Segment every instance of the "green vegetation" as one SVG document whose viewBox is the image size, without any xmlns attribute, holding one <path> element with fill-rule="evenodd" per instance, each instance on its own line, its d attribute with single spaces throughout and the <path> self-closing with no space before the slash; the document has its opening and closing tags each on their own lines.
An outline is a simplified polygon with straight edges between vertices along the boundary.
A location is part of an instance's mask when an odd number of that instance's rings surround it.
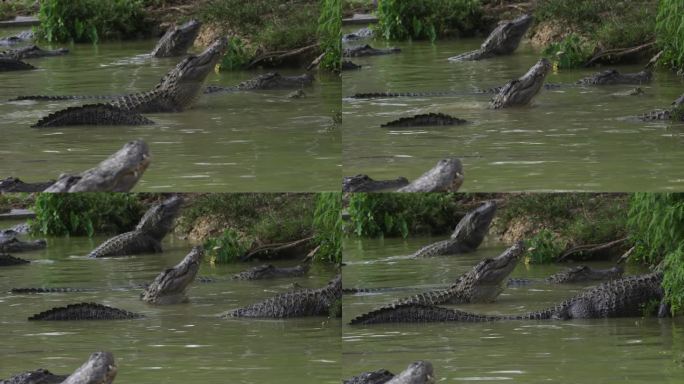
<svg viewBox="0 0 684 384">
<path fill-rule="evenodd" d="M 91 236 L 97 233 L 119 233 L 130 230 L 134 227 L 142 214 L 142 206 L 138 200 L 137 195 L 116 193 L 95 193 L 61 194 L 43 193 L 37 195 L 34 206 L 36 218 L 30 222 L 32 231 L 46 235 L 84 235 Z"/>
<path fill-rule="evenodd" d="M 319 20 L 318 34 L 321 48 L 325 55 L 320 64 L 321 68 L 338 72 L 341 68 L 341 58 L 342 54 L 341 41 L 341 11 L 340 0 L 321 0 L 321 14 Z"/>
<path fill-rule="evenodd" d="M 32 205 L 34 200 L 33 195 L 26 193 L 7 193 L 5 194 L 0 194 L 0 213 L 6 212 L 12 209 L 19 208 L 25 208 Z"/>
<path fill-rule="evenodd" d="M 543 54 L 554 59 L 557 68 L 561 69 L 576 68 L 581 66 L 591 58 L 591 51 L 589 46 L 580 39 L 580 37 L 574 34 L 570 34 L 561 41 L 552 43 L 544 49 Z"/>
<path fill-rule="evenodd" d="M 212 258 L 212 261 L 219 263 L 229 263 L 237 261 L 237 259 L 248 251 L 251 245 L 251 241 L 242 237 L 238 232 L 231 228 L 227 228 L 219 237 L 207 239 L 204 244 L 204 248 Z"/>
<path fill-rule="evenodd" d="M 37 34 L 49 42 L 96 42 L 101 39 L 122 38 L 130 38 L 149 31 L 149 26 L 145 19 L 142 0 L 113 0 L 109 1 L 91 0 L 43 0 L 40 4 L 39 18 L 41 23 Z"/>
<path fill-rule="evenodd" d="M 411 1 L 397 0 L 380 0 L 378 4 L 378 13 L 379 23 L 377 28 L 386 39 L 404 40 L 409 39 L 428 39 L 432 41 L 439 37 L 453 37 L 471 35 L 481 26 L 483 14 L 479 0 L 415 0 Z"/>
<path fill-rule="evenodd" d="M 319 193 L 317 197 L 313 223 L 315 230 L 315 240 L 319 247 L 320 247 L 316 255 L 317 259 L 340 264 L 342 261 L 342 210 L 342 195 L 338 192 L 329 192 L 327 193 Z"/>
<path fill-rule="evenodd" d="M 660 0 L 656 22 L 657 44 L 664 51 L 660 61 L 665 65 L 680 71 L 684 71 L 684 16 L 684 3 L 680 0 Z"/>
<path fill-rule="evenodd" d="M 30 15 L 34 13 L 34 8 L 35 0 L 11 0 L 9 1 L 4 1 L 0 2 L 0 21 L 9 20 L 13 18 L 18 15 Z"/>
<path fill-rule="evenodd" d="M 684 194 L 644 193 L 637 193 L 632 196 L 628 222 L 635 245 L 635 250 L 630 257 L 632 261 L 653 265 L 662 263 L 664 274 L 663 288 L 666 294 L 666 299 L 671 306 L 673 313 L 681 311 L 684 307 Z"/>
<path fill-rule="evenodd" d="M 341 5 L 341 11 L 344 16 L 351 16 L 355 13 L 368 13 L 374 10 L 373 0 L 342 0 Z"/>
<path fill-rule="evenodd" d="M 230 37 L 228 43 L 228 47 L 225 55 L 219 65 L 220 70 L 234 70 L 246 67 L 251 60 L 251 54 L 245 46 L 244 41 L 239 37 Z"/>
<path fill-rule="evenodd" d="M 566 248 L 566 242 L 557 238 L 555 234 L 548 229 L 542 228 L 539 232 L 530 239 L 527 244 L 528 252 L 525 258 L 526 263 L 536 264 L 549 263 L 553 262 Z"/>
</svg>

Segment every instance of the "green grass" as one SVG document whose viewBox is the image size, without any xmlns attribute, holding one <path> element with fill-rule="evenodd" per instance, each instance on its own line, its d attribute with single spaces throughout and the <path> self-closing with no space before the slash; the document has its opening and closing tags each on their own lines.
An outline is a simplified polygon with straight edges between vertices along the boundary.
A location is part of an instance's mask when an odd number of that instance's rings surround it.
<svg viewBox="0 0 684 384">
<path fill-rule="evenodd" d="M 329 192 L 327 193 L 319 193 L 317 197 L 313 223 L 315 230 L 315 240 L 320 248 L 316 255 L 317 259 L 326 261 L 338 264 L 342 262 L 342 238 L 343 234 L 342 229 L 342 194 L 338 192 Z"/>
<path fill-rule="evenodd" d="M 663 51 L 663 55 L 660 62 L 666 66 L 684 72 L 684 2 L 677 0 L 660 0 L 656 22 L 657 42 L 659 46 Z"/>
<path fill-rule="evenodd" d="M 33 6 L 35 2 L 34 0 L 10 0 L 0 2 L 0 21 L 9 20 L 13 18 L 18 15 L 30 15 L 34 13 L 36 9 Z"/>
<path fill-rule="evenodd" d="M 342 54 L 341 41 L 341 13 L 340 0 L 321 0 L 321 14 L 319 20 L 318 32 L 321 48 L 325 55 L 320 64 L 321 68 L 333 71 L 339 71 L 341 68 L 341 58 Z"/>
</svg>

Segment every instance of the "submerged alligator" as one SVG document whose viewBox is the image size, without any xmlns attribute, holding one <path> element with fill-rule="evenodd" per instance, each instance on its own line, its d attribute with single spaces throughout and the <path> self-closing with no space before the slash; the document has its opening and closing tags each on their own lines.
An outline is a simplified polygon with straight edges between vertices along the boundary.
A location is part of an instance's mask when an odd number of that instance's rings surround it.
<svg viewBox="0 0 684 384">
<path fill-rule="evenodd" d="M 34 40 L 34 34 L 32 30 L 26 30 L 14 35 L 6 37 L 0 38 L 0 46 L 10 46 Z"/>
<path fill-rule="evenodd" d="M 488 201 L 465 215 L 458 223 L 449 239 L 436 242 L 423 247 L 410 256 L 414 258 L 456 254 L 472 252 L 476 250 L 482 242 L 496 213 L 496 204 L 492 201 Z"/>
<path fill-rule="evenodd" d="M 30 241 L 23 241 L 19 239 L 15 236 L 0 236 L 0 253 L 5 252 L 10 253 L 25 252 L 43 249 L 47 247 L 47 241 L 42 239 Z"/>
<path fill-rule="evenodd" d="M 292 267 L 276 267 L 271 264 L 266 264 L 254 267 L 240 273 L 234 275 L 231 279 L 242 280 L 254 280 L 287 277 L 296 277 L 305 275 L 309 271 L 314 257 L 306 257 L 302 264 Z"/>
<path fill-rule="evenodd" d="M 117 374 L 117 367 L 114 360 L 113 354 L 109 352 L 96 352 L 91 354 L 88 360 L 69 376 L 55 375 L 45 369 L 40 369 L 33 371 L 25 372 L 14 376 L 6 380 L 0 380 L 0 384 L 102 384 L 112 384 Z"/>
<path fill-rule="evenodd" d="M 532 24 L 534 19 L 529 15 L 523 15 L 514 20 L 501 21 L 497 27 L 490 34 L 478 50 L 472 51 L 448 58 L 449 61 L 454 62 L 486 59 L 500 55 L 507 55 L 513 53 L 517 48 L 524 35 Z"/>
<path fill-rule="evenodd" d="M 149 286 L 145 289 L 141 295 L 141 299 L 146 302 L 153 304 L 164 305 L 181 303 L 188 301 L 186 294 L 187 287 L 193 282 L 198 271 L 204 254 L 202 247 L 193 247 L 191 251 L 179 264 L 160 273 Z"/>
<path fill-rule="evenodd" d="M 107 306 L 95 303 L 80 303 L 76 304 L 71 304 L 64 307 L 56 307 L 51 309 L 34 315 L 28 318 L 29 321 L 75 321 L 98 320 L 123 320 L 144 318 L 144 316 L 139 314 Z"/>
<path fill-rule="evenodd" d="M 10 49 L 5 51 L 0 52 L 0 57 L 5 58 L 9 58 L 19 60 L 34 58 L 57 56 L 61 56 L 66 54 L 70 51 L 65 48 L 60 48 L 56 50 L 45 50 L 35 45 L 28 46 L 14 49 Z"/>
<path fill-rule="evenodd" d="M 89 254 L 88 256 L 92 258 L 130 255 L 134 254 L 162 252 L 161 241 L 173 227 L 174 220 L 181 208 L 183 200 L 180 196 L 172 196 L 162 202 L 151 207 L 142 217 L 134 230 L 113 237 L 105 241 Z"/>
<path fill-rule="evenodd" d="M 56 375 L 49 371 L 43 368 L 32 371 L 27 371 L 13 376 L 5 380 L 0 380 L 0 384 L 61 384 L 69 376 L 65 375 Z"/>
<path fill-rule="evenodd" d="M 236 86 L 228 87 L 210 85 L 205 88 L 204 94 L 209 94 L 221 92 L 228 92 L 228 93 L 241 91 L 264 90 L 284 90 L 299 89 L 305 86 L 310 86 L 315 79 L 314 76 L 308 73 L 296 76 L 283 76 L 276 72 L 268 72 L 246 81 L 242 82 Z"/>
<path fill-rule="evenodd" d="M 380 191 L 411 192 L 456 192 L 460 187 L 464 181 L 464 177 L 462 165 L 458 158 L 447 158 L 441 160 L 432 168 L 411 183 L 404 177 L 400 177 L 394 180 L 374 180 L 367 175 L 361 174 L 343 178 L 342 187 L 343 192 L 376 192 Z"/>
<path fill-rule="evenodd" d="M 32 70 L 36 69 L 36 67 L 17 59 L 4 57 L 0 57 L 0 72 L 9 71 L 28 70 Z"/>
<path fill-rule="evenodd" d="M 135 186 L 151 162 L 151 158 L 147 144 L 141 140 L 135 140 L 125 144 L 121 149 L 103 161 L 95 167 L 75 175 L 65 174 L 61 175 L 57 181 L 41 183 L 25 183 L 17 178 L 11 177 L 0 181 L 0 192 L 53 192 L 57 193 L 70 192 L 128 192 Z"/>
<path fill-rule="evenodd" d="M 358 30 L 352 33 L 342 35 L 342 42 L 348 42 L 353 41 L 370 38 L 373 37 L 374 33 L 372 29 L 366 27 Z"/>
<path fill-rule="evenodd" d="M 343 381 L 343 384 L 433 384 L 437 381 L 434 376 L 433 367 L 431 363 L 427 361 L 417 361 L 410 364 L 406 369 L 396 376 L 384 369 L 365 373 Z"/>
<path fill-rule="evenodd" d="M 244 307 L 228 311 L 220 316 L 224 318 L 240 317 L 261 318 L 286 318 L 310 316 L 322 316 L 329 315 L 333 312 L 338 312 L 332 307 L 341 304 L 342 290 L 341 275 L 338 274 L 335 278 L 328 283 L 325 287 L 314 289 L 300 289 L 277 295 L 257 303 Z"/>
<path fill-rule="evenodd" d="M 581 265 L 554 274 L 541 281 L 546 283 L 557 284 L 564 284 L 579 283 L 606 280 L 610 280 L 622 277 L 625 268 L 618 266 L 606 269 L 594 269 L 585 265 Z M 508 286 L 514 286 L 534 284 L 537 281 L 526 279 L 508 279 Z"/>
<path fill-rule="evenodd" d="M 667 120 L 684 121 L 684 94 L 681 94 L 671 105 L 673 106 L 668 110 L 657 110 L 649 112 L 640 116 L 639 115 L 639 119 L 644 121 L 657 120 Z"/>
<path fill-rule="evenodd" d="M 490 108 L 497 109 L 513 106 L 519 106 L 528 104 L 539 92 L 542 88 L 546 77 L 552 68 L 550 61 L 546 58 L 542 58 L 533 66 L 528 71 L 528 72 L 518 79 L 510 81 L 502 87 L 498 94 L 490 101 Z"/>
<path fill-rule="evenodd" d="M 201 24 L 198 20 L 193 19 L 179 26 L 175 25 L 169 28 L 159 41 L 153 50 L 151 55 L 155 57 L 171 57 L 184 55 L 193 44 L 200 30 Z"/>
<path fill-rule="evenodd" d="M 367 44 L 358 46 L 346 48 L 343 51 L 343 57 L 357 57 L 370 56 L 385 55 L 397 53 L 401 52 L 400 48 L 393 47 L 385 49 L 378 49 L 374 48 Z"/>
<path fill-rule="evenodd" d="M 356 64 L 351 61 L 347 60 L 343 60 L 341 65 L 341 69 L 342 71 L 351 70 L 356 70 L 362 68 L 362 66 Z"/>
<path fill-rule="evenodd" d="M 13 256 L 8 254 L 0 253 L 0 266 L 8 266 L 21 265 L 30 263 L 30 261 L 19 258 Z"/>
<path fill-rule="evenodd" d="M 538 311 L 534 311 L 519 315 L 483 315 L 431 305 L 415 304 L 404 304 L 390 307 L 357 317 L 350 324 L 402 323 L 435 322 L 480 322 L 510 320 L 551 320 L 590 319 L 644 316 L 650 304 L 661 303 L 657 316 L 664 316 L 666 312 L 662 303 L 664 297 L 664 291 L 661 285 L 663 278 L 662 272 L 654 272 L 648 274 L 625 277 L 607 282 L 592 288 L 587 289 L 577 295 L 554 306 Z"/>
<path fill-rule="evenodd" d="M 652 78 L 652 71 L 648 70 L 644 70 L 636 73 L 628 73 L 622 74 L 618 71 L 614 69 L 610 69 L 593 74 L 588 77 L 578 80 L 576 84 L 583 85 L 603 85 L 634 84 L 639 85 L 651 82 Z"/>
<path fill-rule="evenodd" d="M 79 125 L 128 125 L 151 124 L 151 121 L 139 115 L 141 113 L 180 112 L 192 106 L 200 96 L 203 82 L 226 51 L 228 43 L 227 38 L 220 38 L 210 46 L 202 53 L 196 56 L 189 56 L 169 71 L 151 91 L 117 97 L 106 104 L 91 104 L 69 108 L 51 114 L 37 122 L 35 127 L 49 127 Z M 28 96 L 18 99 L 41 99 L 41 97 Z M 81 98 L 80 97 L 56 97 L 66 99 Z M 43 99 L 55 99 L 48 96 Z"/>
</svg>

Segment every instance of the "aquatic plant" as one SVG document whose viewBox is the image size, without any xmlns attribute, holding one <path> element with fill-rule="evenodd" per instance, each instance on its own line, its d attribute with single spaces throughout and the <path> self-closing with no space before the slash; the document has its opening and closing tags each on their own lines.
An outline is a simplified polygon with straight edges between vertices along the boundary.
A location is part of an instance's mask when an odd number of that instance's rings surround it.
<svg viewBox="0 0 684 384">
<path fill-rule="evenodd" d="M 342 194 L 338 192 L 317 193 L 316 205 L 313 222 L 314 230 L 314 238 L 319 247 L 320 247 L 316 255 L 316 259 L 336 263 L 342 263 L 342 228 L 343 224 L 342 219 Z"/>
<path fill-rule="evenodd" d="M 580 38 L 580 37 L 574 34 L 570 34 L 561 41 L 552 43 L 544 49 L 543 54 L 549 57 L 554 64 L 554 67 L 558 69 L 564 69 L 580 67 L 591 57 L 591 51 Z"/>
<path fill-rule="evenodd" d="M 204 243 L 204 247 L 211 262 L 220 263 L 230 263 L 236 261 L 248 251 L 252 243 L 249 239 L 242 238 L 239 233 L 231 228 L 227 228 L 220 236 L 207 239 Z"/>
<path fill-rule="evenodd" d="M 657 44 L 663 50 L 663 54 L 660 60 L 664 65 L 684 72 L 684 16 L 684 2 L 677 0 L 661 0 L 659 6 L 656 21 Z"/>
<path fill-rule="evenodd" d="M 528 248 L 525 257 L 525 262 L 532 264 L 541 264 L 554 262 L 557 257 L 565 250 L 567 243 L 563 240 L 556 237 L 553 232 L 546 228 L 543 228 L 534 236 L 528 240 L 527 244 Z"/>
<path fill-rule="evenodd" d="M 328 70 L 339 71 L 341 67 L 341 57 L 342 53 L 341 42 L 341 9 L 340 0 L 321 0 L 321 14 L 318 22 L 319 24 L 318 29 L 319 43 L 325 55 L 320 63 L 320 67 Z"/>
</svg>

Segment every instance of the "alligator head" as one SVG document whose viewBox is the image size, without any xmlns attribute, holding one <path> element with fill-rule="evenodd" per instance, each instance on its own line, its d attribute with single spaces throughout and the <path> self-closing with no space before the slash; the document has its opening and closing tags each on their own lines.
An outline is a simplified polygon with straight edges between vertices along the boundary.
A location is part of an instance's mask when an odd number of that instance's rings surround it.
<svg viewBox="0 0 684 384">
<path fill-rule="evenodd" d="M 113 354 L 110 352 L 94 352 L 86 362 L 66 379 L 62 384 L 83 384 L 87 383 L 100 384 L 111 384 L 115 379 L 117 372 L 117 367 L 114 360 Z"/>
<path fill-rule="evenodd" d="M 604 85 L 627 84 L 642 84 L 650 82 L 652 79 L 652 71 L 648 70 L 643 70 L 639 72 L 622 74 L 618 71 L 614 69 L 611 69 L 602 71 L 585 78 L 578 80 L 576 84 L 595 85 Z"/>
<path fill-rule="evenodd" d="M 375 180 L 364 174 L 359 174 L 357 175 L 343 178 L 342 188 L 343 192 L 373 192 L 387 190 L 395 190 L 409 184 L 408 180 L 403 177 L 399 177 L 393 180 Z"/>
<path fill-rule="evenodd" d="M 497 109 L 512 106 L 528 104 L 537 94 L 543 86 L 545 79 L 552 67 L 550 62 L 547 58 L 542 58 L 524 75 L 518 79 L 510 81 L 502 87 L 500 91 L 492 100 L 490 104 L 490 108 Z"/>
<path fill-rule="evenodd" d="M 46 192 L 93 192 L 97 191 L 128 192 L 134 187 L 151 162 L 148 145 L 143 140 L 136 140 L 125 144 L 123 148 L 93 168 L 76 175 L 63 175 L 53 184 L 44 191 Z"/>
<path fill-rule="evenodd" d="M 166 33 L 162 37 L 152 52 L 152 55 L 156 57 L 167 57 L 184 55 L 188 49 L 192 46 L 200 30 L 201 24 L 198 20 L 193 19 L 180 26 L 174 26 L 168 29 Z"/>
<path fill-rule="evenodd" d="M 523 15 L 514 20 L 506 21 L 502 21 L 497 27 L 489 36 L 481 46 L 482 50 L 489 54 L 500 55 L 509 54 L 516 50 L 522 38 L 531 25 L 534 19 L 531 15 Z"/>
<path fill-rule="evenodd" d="M 470 302 L 489 302 L 494 301 L 503 290 L 505 286 L 504 282 L 516 266 L 518 261 L 526 250 L 523 242 L 518 242 L 509 248 L 500 255 L 495 258 L 488 258 L 481 261 L 472 269 L 460 278 L 456 285 L 460 285 L 470 298 Z"/>
<path fill-rule="evenodd" d="M 158 275 L 155 279 L 144 291 L 141 295 L 142 300 L 149 303 L 165 305 L 168 304 L 175 304 L 187 301 L 185 293 L 186 289 L 194 280 L 199 268 L 204 252 L 202 248 L 195 246 L 191 251 L 181 262 L 172 268 L 167 269 Z"/>
<path fill-rule="evenodd" d="M 51 56 L 58 56 L 63 55 L 69 52 L 69 50 L 65 48 L 61 48 L 54 50 L 45 50 L 41 48 L 36 45 L 33 45 L 24 47 L 10 50 L 0 53 L 0 56 L 3 56 L 13 58 L 19 60 L 30 58 L 35 58 Z"/>
<path fill-rule="evenodd" d="M 624 268 L 621 266 L 617 266 L 607 269 L 594 269 L 585 265 L 584 265 L 566 270 L 551 276 L 546 280 L 557 283 L 566 283 L 585 282 L 618 278 L 622 276 L 624 272 Z"/>
<path fill-rule="evenodd" d="M 225 53 L 228 45 L 228 39 L 224 37 L 218 39 L 199 55 L 187 57 L 162 78 L 161 82 L 155 87 L 155 91 L 164 93 L 166 98 L 173 102 L 176 108 L 182 109 L 194 104 L 201 94 L 203 82 Z"/>
<path fill-rule="evenodd" d="M 410 364 L 407 369 L 403 371 L 385 384 L 432 384 L 436 382 L 434 376 L 433 367 L 431 363 L 427 361 L 417 361 Z"/>
<path fill-rule="evenodd" d="M 168 198 L 161 203 L 155 205 L 146 211 L 136 227 L 136 231 L 144 233 L 153 238 L 160 240 L 172 229 L 175 217 L 176 217 L 182 207 L 183 199 L 179 196 L 174 195 Z"/>
<path fill-rule="evenodd" d="M 455 228 L 450 238 L 459 240 L 458 243 L 462 246 L 466 246 L 472 250 L 476 249 L 480 245 L 488 231 L 490 225 L 496 212 L 496 204 L 492 201 L 487 201 L 479 207 L 466 214 L 459 222 Z"/>
<path fill-rule="evenodd" d="M 297 76 L 283 76 L 276 72 L 269 72 L 241 84 L 237 87 L 239 88 L 258 89 L 263 90 L 300 88 L 311 84 L 315 80 L 313 75 L 307 73 Z"/>
<path fill-rule="evenodd" d="M 397 192 L 456 192 L 462 184 L 464 179 L 462 164 L 458 158 L 447 158 L 441 160 L 432 168 L 408 185 L 397 190 Z"/>
</svg>

